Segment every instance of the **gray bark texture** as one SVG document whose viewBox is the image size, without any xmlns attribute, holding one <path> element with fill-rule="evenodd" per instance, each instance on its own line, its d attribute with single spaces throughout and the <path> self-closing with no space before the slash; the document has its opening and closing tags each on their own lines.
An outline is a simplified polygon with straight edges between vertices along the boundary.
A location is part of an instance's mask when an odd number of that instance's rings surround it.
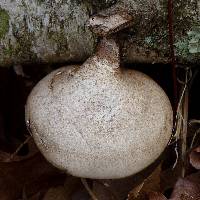
<svg viewBox="0 0 200 200">
<path fill-rule="evenodd" d="M 167 0 L 122 0 L 118 2 L 110 0 L 83 0 L 10 0 L 0 0 L 0 66 L 9 66 L 14 64 L 41 63 L 55 63 L 78 62 L 84 61 L 87 58 L 94 52 L 97 42 L 97 36 L 91 32 L 87 25 L 88 20 L 90 16 L 115 4 L 119 10 L 125 10 L 133 16 L 134 21 L 133 26 L 119 33 L 119 41 L 122 45 L 122 57 L 125 62 L 131 63 L 136 62 L 143 63 L 162 62 L 169 62 L 168 22 L 167 24 Z M 175 52 L 179 63 L 187 63 L 198 64 L 200 59 L 200 0 L 176 0 L 174 3 L 174 10 L 175 14 L 174 18 Z"/>
</svg>

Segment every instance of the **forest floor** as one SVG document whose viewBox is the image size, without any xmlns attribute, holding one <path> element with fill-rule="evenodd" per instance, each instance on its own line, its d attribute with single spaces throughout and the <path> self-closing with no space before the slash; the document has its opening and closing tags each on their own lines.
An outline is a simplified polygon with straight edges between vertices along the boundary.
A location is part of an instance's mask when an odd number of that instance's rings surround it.
<svg viewBox="0 0 200 200">
<path fill-rule="evenodd" d="M 170 143 L 159 161 L 147 175 L 141 174 L 122 180 L 86 180 L 70 176 L 59 170 L 46 161 L 37 148 L 25 125 L 24 112 L 27 97 L 31 90 L 38 81 L 57 66 L 16 66 L 12 68 L 0 68 L 0 154 L 0 200 L 91 200 L 142 200 L 146 199 L 155 200 L 196 200 L 200 199 L 200 99 L 199 95 L 200 81 L 200 70 L 197 68 L 180 68 L 177 71 L 178 99 L 177 109 L 174 109 L 174 134 Z M 133 67 L 146 73 L 159 83 L 169 96 L 172 104 L 174 103 L 172 74 L 169 65 L 149 65 L 143 66 Z"/>
</svg>

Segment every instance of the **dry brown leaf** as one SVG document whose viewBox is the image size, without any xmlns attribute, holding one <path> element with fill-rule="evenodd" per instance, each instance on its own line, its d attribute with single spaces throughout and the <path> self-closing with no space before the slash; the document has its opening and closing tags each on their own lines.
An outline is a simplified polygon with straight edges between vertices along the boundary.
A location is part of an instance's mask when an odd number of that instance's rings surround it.
<svg viewBox="0 0 200 200">
<path fill-rule="evenodd" d="M 57 187 L 53 187 L 48 190 L 43 199 L 44 200 L 67 200 L 71 199 L 66 195 L 65 188 L 63 186 L 59 186 Z"/>
<path fill-rule="evenodd" d="M 64 184 L 65 192 L 67 196 L 70 196 L 77 191 L 77 189 L 81 187 L 82 185 L 80 180 L 81 179 L 76 177 L 70 176 L 68 176 L 65 180 Z"/>
<path fill-rule="evenodd" d="M 144 185 L 144 182 L 142 182 L 142 183 L 132 189 L 133 190 L 129 192 L 128 196 L 128 200 L 131 200 L 132 198 L 132 200 L 137 198 L 139 196 L 140 192 L 142 189 Z"/>
<path fill-rule="evenodd" d="M 166 170 L 162 171 L 160 178 L 161 182 L 160 181 L 161 192 L 164 192 L 165 191 L 173 188 L 177 181 L 179 176 L 180 176 L 180 168 L 178 164 L 177 167 L 174 169 L 170 168 Z"/>
<path fill-rule="evenodd" d="M 28 200 L 41 200 L 41 193 L 39 192 L 37 193 L 32 196 L 28 198 Z M 26 200 L 26 199 L 22 199 L 25 200 Z"/>
<path fill-rule="evenodd" d="M 197 169 L 200 169 L 200 146 L 196 148 L 191 151 L 189 155 L 189 161 L 192 166 Z"/>
<path fill-rule="evenodd" d="M 168 200 L 199 200 L 200 198 L 200 172 L 192 174 L 191 175 L 186 177 L 187 178 L 179 178 L 175 185 L 170 199 Z M 154 193 L 149 193 L 149 199 L 152 200 L 166 200 L 166 199 L 161 193 L 153 192 Z"/>
<path fill-rule="evenodd" d="M 173 200 L 182 200 L 182 199 L 186 200 L 190 200 L 194 199 L 195 200 L 200 199 L 200 172 L 192 174 L 191 175 L 185 178 L 179 178 L 175 186 L 170 199 Z"/>
<path fill-rule="evenodd" d="M 124 182 L 120 180 L 94 180 L 93 185 L 93 190 L 95 195 L 98 199 L 111 200 L 115 200 L 124 199 L 128 193 L 128 191 L 123 191 L 126 190 Z M 122 197 L 118 197 L 118 195 L 124 196 Z M 129 187 L 128 183 L 127 186 Z M 122 186 L 119 186 L 120 185 Z"/>
<path fill-rule="evenodd" d="M 8 162 L 11 155 L 11 154 L 0 150 L 0 162 Z"/>
<path fill-rule="evenodd" d="M 25 190 L 27 197 L 31 196 L 40 191 L 44 192 L 48 188 L 57 184 L 64 180 L 65 175 L 58 170 L 46 161 L 40 153 L 38 153 L 31 157 L 21 161 L 15 162 L 8 162 L 10 163 L 2 162 L 0 164 L 0 200 L 13 200 L 22 197 L 22 191 Z"/>
<path fill-rule="evenodd" d="M 148 196 L 149 198 L 149 200 L 167 200 L 167 198 L 162 194 L 158 192 L 149 192 Z"/>
<path fill-rule="evenodd" d="M 33 140 L 33 138 L 28 139 L 30 140 L 27 140 L 27 144 L 28 146 L 29 152 L 28 154 L 24 156 L 20 156 L 15 153 L 17 152 L 11 153 L 13 154 L 5 152 L 0 150 L 0 163 L 3 162 L 17 162 L 25 160 L 35 155 L 35 154 L 39 152 L 39 151 L 35 144 Z M 17 151 L 19 151 L 18 147 L 16 150 Z M 21 148 L 23 147 L 20 144 Z"/>
<path fill-rule="evenodd" d="M 70 196 L 71 200 L 91 200 L 91 197 L 88 192 L 84 187 L 82 183 L 80 186 L 81 187 L 77 187 L 75 192 Z"/>
<path fill-rule="evenodd" d="M 132 195 L 128 194 L 134 189 L 132 188 L 138 188 L 134 190 L 140 190 L 141 188 L 140 186 L 149 175 L 155 167 L 154 165 L 142 172 L 127 178 L 112 180 L 94 180 L 93 188 L 96 195 L 98 199 L 109 200 L 123 200 L 128 198 Z M 137 194 L 135 192 L 135 194 L 133 196 Z"/>
<path fill-rule="evenodd" d="M 146 200 L 146 196 L 149 192 L 154 191 L 160 191 L 160 180 L 161 168 L 161 164 L 157 166 L 157 167 L 148 178 L 146 178 L 142 184 L 143 185 L 138 185 L 137 187 L 133 188 L 133 190 L 129 193 L 129 197 L 128 200 Z M 143 187 L 140 187 L 141 186 Z"/>
</svg>

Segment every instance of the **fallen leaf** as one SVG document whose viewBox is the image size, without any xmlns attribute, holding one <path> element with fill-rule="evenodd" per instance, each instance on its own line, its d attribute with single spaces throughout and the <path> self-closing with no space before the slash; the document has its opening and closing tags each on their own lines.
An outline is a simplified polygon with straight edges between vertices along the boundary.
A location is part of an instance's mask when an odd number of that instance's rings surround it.
<svg viewBox="0 0 200 200">
<path fill-rule="evenodd" d="M 199 172 L 192 174 L 184 178 L 179 178 L 174 187 L 173 191 L 169 200 L 192 200 L 192 199 L 196 200 L 200 199 L 200 172 Z M 149 199 L 152 200 L 165 200 L 168 199 L 161 194 L 162 193 L 155 192 L 151 192 L 153 193 L 149 193 Z"/>
<path fill-rule="evenodd" d="M 27 199 L 29 200 L 41 200 L 41 193 L 39 192 L 37 193 L 32 196 Z M 24 199 L 23 198 L 23 200 L 24 200 Z"/>
<path fill-rule="evenodd" d="M 67 200 L 71 199 L 66 195 L 65 188 L 63 186 L 59 186 L 57 187 L 53 187 L 48 190 L 45 195 L 43 199 L 44 200 Z"/>
<path fill-rule="evenodd" d="M 196 148 L 191 151 L 189 155 L 189 161 L 192 166 L 197 169 L 200 169 L 200 146 Z"/>
<path fill-rule="evenodd" d="M 98 199 L 109 200 L 123 200 L 128 197 L 128 194 L 132 189 L 134 187 L 139 184 L 138 183 L 136 184 L 137 181 L 133 176 L 131 177 L 121 179 L 105 180 L 107 179 L 101 180 L 94 180 L 93 187 L 94 192 L 96 195 Z"/>
<path fill-rule="evenodd" d="M 148 196 L 149 198 L 149 200 L 167 200 L 167 198 L 162 194 L 158 192 L 149 192 Z"/>
<path fill-rule="evenodd" d="M 148 175 L 150 176 L 146 178 L 142 184 L 137 186 L 138 187 L 133 188 L 133 190 L 129 193 L 129 197 L 128 200 L 146 200 L 146 196 L 149 192 L 154 191 L 160 191 L 160 179 L 161 169 L 161 165 L 162 164 L 158 165 L 152 173 L 152 174 Z"/>
<path fill-rule="evenodd" d="M 9 163 L 10 162 L 18 162 L 23 161 L 27 159 L 32 157 L 33 156 L 37 153 L 39 152 L 39 151 L 34 142 L 32 137 L 28 137 L 27 140 L 27 141 L 26 145 L 28 146 L 28 150 L 29 150 L 28 154 L 23 156 L 17 155 L 17 150 L 18 151 L 21 149 L 17 147 L 16 152 L 12 153 L 8 153 L 0 150 L 0 163 L 3 162 Z M 18 147 L 23 147 L 23 143 Z"/>
<path fill-rule="evenodd" d="M 67 196 L 70 196 L 77 191 L 77 188 L 80 188 L 82 185 L 80 178 L 75 177 L 71 176 L 68 176 L 65 180 L 64 184 L 65 192 Z"/>
<path fill-rule="evenodd" d="M 192 199 L 196 200 L 200 198 L 200 172 L 199 172 L 192 174 L 188 176 L 185 178 L 179 178 L 176 184 L 175 185 L 174 189 L 171 196 L 170 200 L 183 200 L 181 199 L 188 200 L 192 200 Z"/>
<path fill-rule="evenodd" d="M 160 183 L 161 191 L 162 193 L 173 188 L 177 181 L 179 176 L 180 176 L 180 168 L 178 164 L 175 169 L 169 168 L 163 171 L 162 172 L 160 178 Z"/>
<path fill-rule="evenodd" d="M 137 186 L 133 188 L 131 192 L 129 192 L 128 196 L 128 200 L 130 200 L 133 199 L 131 200 L 135 199 L 139 196 L 142 189 L 144 185 L 144 182 L 146 181 L 143 182 Z"/>
<path fill-rule="evenodd" d="M 21 197 L 24 190 L 27 196 L 28 197 L 33 195 L 41 191 L 43 192 L 50 187 L 61 183 L 59 182 L 64 182 L 65 174 L 57 169 L 47 162 L 41 154 L 37 152 L 37 154 L 31 157 L 21 161 L 8 162 L 8 163 L 4 162 L 0 162 L 0 200 L 13 200 Z"/>
</svg>

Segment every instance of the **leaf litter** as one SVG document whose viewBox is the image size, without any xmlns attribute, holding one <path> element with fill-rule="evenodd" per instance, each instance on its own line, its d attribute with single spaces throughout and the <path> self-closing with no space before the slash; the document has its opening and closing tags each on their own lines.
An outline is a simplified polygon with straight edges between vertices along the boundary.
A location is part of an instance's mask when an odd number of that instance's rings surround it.
<svg viewBox="0 0 200 200">
<path fill-rule="evenodd" d="M 0 69 L 4 73 L 0 73 L 1 91 L 4 96 L 0 103 L 0 184 L 0 200 L 79 200 L 77 199 L 85 200 L 93 199 L 102 200 L 143 200 L 147 199 L 154 200 L 196 200 L 200 199 L 200 144 L 199 140 L 200 120 L 200 113 L 193 115 L 199 118 L 193 119 L 190 110 L 190 82 L 184 81 L 180 89 L 179 109 L 177 111 L 177 128 L 170 144 L 161 160 L 151 171 L 146 174 L 141 174 L 137 177 L 133 176 L 123 180 L 95 180 L 81 179 L 68 175 L 52 166 L 40 153 L 28 131 L 25 127 L 25 123 L 19 120 L 23 120 L 24 107 L 26 98 L 29 92 L 36 82 L 41 78 L 40 71 L 35 73 L 36 75 L 32 77 L 32 72 L 25 76 L 13 75 L 12 69 L 9 73 L 6 69 Z M 19 110 L 15 108 L 10 114 L 9 120 L 5 115 L 6 107 L 9 108 L 11 100 L 7 101 L 6 97 L 18 100 L 12 106 L 20 108 Z M 198 80 L 196 86 L 198 89 L 200 85 Z M 16 86 L 19 93 L 15 94 Z M 9 129 L 6 124 L 13 127 Z M 18 124 L 23 124 L 20 129 Z M 11 88 L 7 92 L 5 88 Z M 22 117 L 17 117 L 22 114 Z M 5 123 L 5 120 L 10 121 Z"/>
</svg>

